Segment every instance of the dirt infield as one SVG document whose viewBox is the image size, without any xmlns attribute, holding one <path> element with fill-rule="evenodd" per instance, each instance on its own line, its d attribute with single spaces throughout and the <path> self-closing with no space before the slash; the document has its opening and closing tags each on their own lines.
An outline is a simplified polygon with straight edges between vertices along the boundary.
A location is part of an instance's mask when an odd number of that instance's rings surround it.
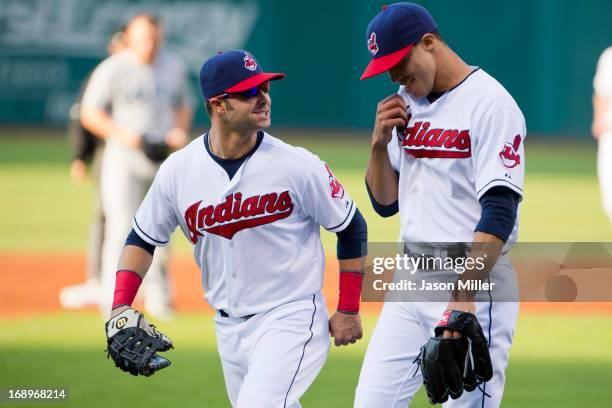
<svg viewBox="0 0 612 408">
<path fill-rule="evenodd" d="M 59 291 L 66 286 L 81 283 L 84 275 L 85 257 L 79 253 L 26 253 L 0 252 L 0 274 L 2 281 L 0 288 L 0 318 L 16 318 L 24 316 L 57 312 L 62 310 L 59 301 Z M 200 273 L 191 256 L 180 255 L 173 258 L 170 265 L 170 273 L 173 286 L 174 304 L 178 311 L 186 311 L 211 313 L 213 311 L 204 300 L 200 279 Z M 543 303 L 522 303 L 521 312 L 536 313 L 599 314 L 612 314 L 612 303 Z M 335 307 L 338 289 L 337 274 L 337 260 L 328 258 L 325 276 L 324 291 L 331 310 Z M 362 310 L 366 313 L 378 313 L 381 303 L 364 303 Z M 96 310 L 90 307 L 89 311 Z"/>
</svg>

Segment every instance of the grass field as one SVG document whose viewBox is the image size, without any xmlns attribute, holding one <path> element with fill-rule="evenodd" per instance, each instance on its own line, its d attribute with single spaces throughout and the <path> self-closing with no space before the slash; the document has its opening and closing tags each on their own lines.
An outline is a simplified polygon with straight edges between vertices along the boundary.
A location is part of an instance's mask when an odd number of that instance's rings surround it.
<svg viewBox="0 0 612 408">
<path fill-rule="evenodd" d="M 175 343 L 176 349 L 168 352 L 174 365 L 150 378 L 133 377 L 119 372 L 105 358 L 101 321 L 97 316 L 68 314 L 25 319 L 18 322 L 0 322 L 0 387 L 17 386 L 67 386 L 70 395 L 66 406 L 77 407 L 228 407 L 218 358 L 214 346 L 214 332 L 210 318 L 194 315 L 183 315 L 175 321 L 161 325 Z M 562 316 L 523 316 L 519 321 L 509 367 L 504 407 L 608 407 L 611 394 L 609 385 L 612 381 L 612 352 L 609 345 L 612 341 L 609 319 L 591 317 L 569 320 Z M 350 407 L 367 339 L 352 347 L 334 349 L 324 369 L 302 401 L 304 407 Z M 371 333 L 375 318 L 365 318 L 365 333 Z M 429 406 L 420 392 L 414 407 Z M 19 407 L 29 406 L 20 402 Z"/>
<path fill-rule="evenodd" d="M 84 407 L 115 407 L 136 406 L 159 407 L 228 407 L 218 358 L 216 354 L 212 321 L 209 316 L 182 314 L 174 322 L 159 324 L 174 340 L 177 349 L 170 352 L 173 367 L 150 378 L 134 378 L 119 372 L 105 359 L 102 320 L 94 313 L 62 313 L 20 318 L 0 317 L 0 389 L 11 387 L 68 387 L 70 399 L 59 406 Z M 0 253 L 17 252 L 33 256 L 38 252 L 78 252 L 84 250 L 91 200 L 91 185 L 73 186 L 68 179 L 69 154 L 63 139 L 50 134 L 33 135 L 19 131 L 0 131 L 0 185 L 2 189 L 0 208 Z M 612 398 L 612 317 L 604 315 L 557 315 L 521 314 L 508 367 L 504 407 L 608 407 Z M 521 206 L 520 240 L 525 241 L 612 241 L 612 230 L 601 210 L 595 170 L 595 146 L 591 143 L 539 143 L 528 141 L 525 198 Z M 398 234 L 397 216 L 383 221 L 372 213 L 363 185 L 363 171 L 367 158 L 368 138 L 327 137 L 323 138 L 292 136 L 291 142 L 313 150 L 329 163 L 368 220 L 371 241 L 394 241 Z M 362 358 L 367 342 L 367 338 L 351 348 L 334 349 L 322 373 L 302 400 L 304 407 L 350 407 Z M 186 253 L 190 250 L 184 238 L 174 238 L 176 251 Z M 364 316 L 365 331 L 369 338 L 376 316 Z M 334 247 L 334 235 L 324 234 L 325 245 L 328 250 Z M 428 406 L 421 391 L 413 407 Z M 13 272 L 1 270 L 0 277 Z M 35 406 L 19 402 L 18 407 Z M 0 407 L 12 405 L 1 401 Z"/>
<path fill-rule="evenodd" d="M 68 176 L 69 153 L 63 138 L 8 134 L 0 137 L 0 183 L 3 195 L 0 216 L 0 249 L 20 250 L 79 251 L 84 249 L 91 205 L 91 184 L 76 186 L 70 183 Z M 559 144 L 530 142 L 527 138 L 527 171 L 525 187 L 525 198 L 521 206 L 520 241 L 612 241 L 612 228 L 602 212 L 595 170 L 595 145 L 589 141 L 582 143 Z M 293 136 L 289 140 L 293 143 L 311 149 L 328 162 L 346 189 L 351 195 L 368 221 L 370 241 L 394 242 L 398 235 L 398 218 L 381 219 L 371 209 L 363 181 L 369 143 L 367 138 L 328 137 L 322 138 Z M 173 239 L 178 251 L 191 251 L 183 237 Z M 324 234 L 326 247 L 333 248 L 333 234 Z"/>
</svg>

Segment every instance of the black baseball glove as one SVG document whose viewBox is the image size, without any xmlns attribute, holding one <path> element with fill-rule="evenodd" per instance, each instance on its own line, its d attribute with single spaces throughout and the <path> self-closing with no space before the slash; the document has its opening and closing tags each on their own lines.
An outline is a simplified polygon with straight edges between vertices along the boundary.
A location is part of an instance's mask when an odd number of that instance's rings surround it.
<svg viewBox="0 0 612 408">
<path fill-rule="evenodd" d="M 107 358 L 111 357 L 117 367 L 135 376 L 141 375 L 149 376 L 171 364 L 169 360 L 155 353 L 166 351 L 173 347 L 171 340 L 163 334 L 157 331 L 153 325 L 149 324 L 141 313 L 134 309 L 128 308 L 108 321 L 105 326 L 107 341 Z"/>
<path fill-rule="evenodd" d="M 449 396 L 453 399 L 459 398 L 465 390 L 470 392 L 483 382 L 488 381 L 492 378 L 492 365 L 487 341 L 475 315 L 457 310 L 447 310 L 435 329 L 435 337 L 430 338 L 426 344 L 422 346 L 419 361 L 428 397 L 431 404 L 443 403 L 447 401 Z M 459 331 L 462 335 L 458 338 L 441 338 L 445 329 Z"/>
<path fill-rule="evenodd" d="M 164 161 L 168 156 L 170 152 L 169 146 L 163 141 L 152 141 L 151 138 L 146 135 L 144 135 L 141 140 L 141 148 L 147 158 L 156 163 L 160 163 Z"/>
</svg>

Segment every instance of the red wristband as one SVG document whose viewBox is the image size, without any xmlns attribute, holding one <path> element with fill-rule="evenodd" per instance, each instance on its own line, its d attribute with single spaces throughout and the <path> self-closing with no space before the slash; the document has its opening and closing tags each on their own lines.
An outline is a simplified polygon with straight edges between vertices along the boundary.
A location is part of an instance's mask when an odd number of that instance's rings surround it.
<svg viewBox="0 0 612 408">
<path fill-rule="evenodd" d="M 349 313 L 358 313 L 360 305 L 360 297 L 362 288 L 363 274 L 359 272 L 351 272 L 345 271 L 339 273 L 339 290 L 338 311 Z"/>
<path fill-rule="evenodd" d="M 122 305 L 126 305 L 131 306 L 143 279 L 135 272 L 128 270 L 121 270 L 117 272 L 115 286 L 112 308 L 115 308 Z"/>
</svg>

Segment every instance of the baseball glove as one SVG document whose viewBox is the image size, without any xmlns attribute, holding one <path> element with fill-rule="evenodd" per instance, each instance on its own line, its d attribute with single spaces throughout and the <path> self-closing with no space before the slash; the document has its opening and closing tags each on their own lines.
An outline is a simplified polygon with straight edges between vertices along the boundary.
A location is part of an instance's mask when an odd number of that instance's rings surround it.
<svg viewBox="0 0 612 408">
<path fill-rule="evenodd" d="M 163 141 L 152 141 L 148 135 L 144 135 L 141 140 L 141 148 L 147 158 L 156 163 L 162 162 L 169 156 L 170 150 L 167 144 Z"/>
<path fill-rule="evenodd" d="M 155 353 L 166 351 L 173 347 L 171 340 L 163 334 L 157 331 L 153 325 L 149 324 L 141 313 L 134 309 L 128 308 L 108 321 L 105 326 L 107 341 L 107 357 L 112 358 L 118 368 L 135 376 L 141 375 L 149 376 L 171 364 L 169 360 Z"/>
<path fill-rule="evenodd" d="M 434 330 L 435 334 L 421 349 L 419 361 L 428 397 L 431 404 L 443 403 L 447 401 L 449 396 L 453 399 L 459 398 L 465 390 L 470 392 L 483 382 L 488 381 L 492 378 L 492 365 L 487 341 L 475 315 L 457 310 L 447 310 Z M 462 335 L 458 338 L 441 338 L 445 329 L 459 331 Z"/>
</svg>

